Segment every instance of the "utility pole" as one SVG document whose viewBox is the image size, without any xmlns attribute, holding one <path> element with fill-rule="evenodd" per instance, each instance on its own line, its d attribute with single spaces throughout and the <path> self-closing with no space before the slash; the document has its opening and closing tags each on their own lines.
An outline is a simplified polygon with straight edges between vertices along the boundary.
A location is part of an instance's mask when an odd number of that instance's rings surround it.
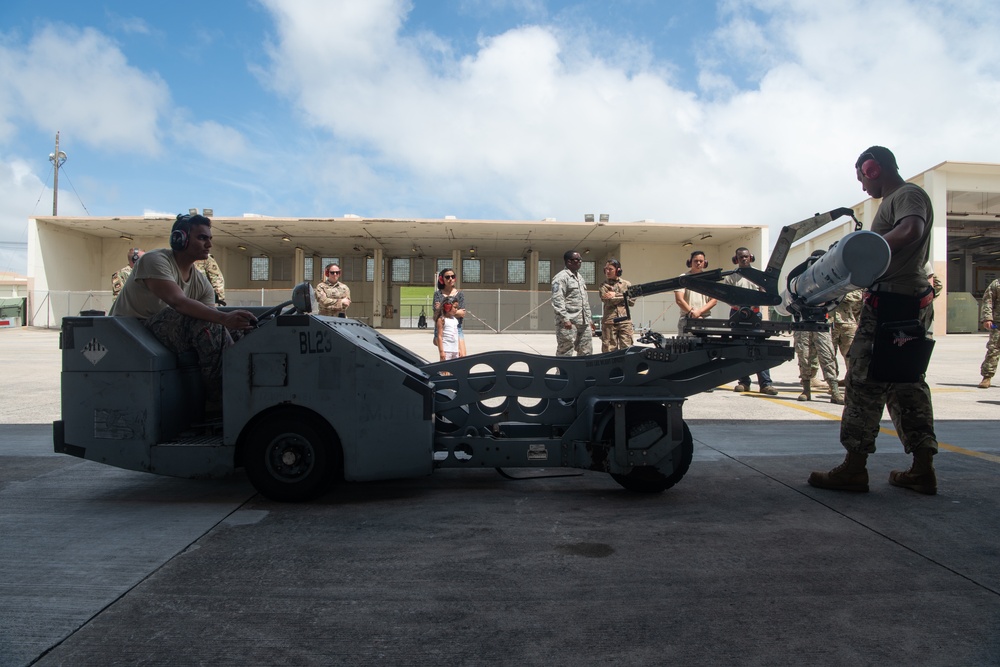
<svg viewBox="0 0 1000 667">
<path fill-rule="evenodd" d="M 58 175 L 60 167 L 63 165 L 67 158 L 66 153 L 59 150 L 59 131 L 57 131 L 55 142 L 55 151 L 49 155 L 49 160 L 54 164 L 53 208 L 52 213 L 53 217 L 57 215 L 58 201 Z"/>
</svg>

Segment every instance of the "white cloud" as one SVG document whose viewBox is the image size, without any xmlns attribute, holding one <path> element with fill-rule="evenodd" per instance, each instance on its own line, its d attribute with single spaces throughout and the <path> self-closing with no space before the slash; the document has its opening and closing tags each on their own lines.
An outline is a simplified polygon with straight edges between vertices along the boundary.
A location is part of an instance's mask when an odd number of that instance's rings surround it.
<svg viewBox="0 0 1000 667">
<path fill-rule="evenodd" d="M 874 142 L 892 147 L 908 176 L 946 159 L 996 161 L 1000 151 L 997 115 L 1000 17 L 991 3 L 893 1 L 817 3 L 807 0 L 767 0 L 726 2 L 720 13 L 724 21 L 701 55 L 700 91 L 678 90 L 666 75 L 673 63 L 625 64 L 599 56 L 565 26 L 527 25 L 481 39 L 477 53 L 459 59 L 451 55 L 445 40 L 409 39 L 402 32 L 409 4 L 400 0 L 265 2 L 277 22 L 268 73 L 271 86 L 293 99 L 310 123 L 329 132 L 344 152 L 362 156 L 383 176 L 371 186 L 388 189 L 387 179 L 410 185 L 452 212 L 491 209 L 501 216 L 577 218 L 582 211 L 607 210 L 618 219 L 654 218 L 663 221 L 785 223 L 864 198 L 850 170 L 857 153 Z M 383 196 L 385 207 L 401 205 Z"/>
<path fill-rule="evenodd" d="M 193 122 L 178 117 L 172 125 L 172 134 L 177 143 L 188 149 L 196 151 L 208 157 L 214 162 L 219 163 L 238 164 L 249 155 L 250 150 L 244 137 L 240 132 L 232 128 L 213 121 Z"/>
<path fill-rule="evenodd" d="M 78 141 L 110 150 L 123 150 L 155 154 L 160 148 L 160 119 L 169 99 L 167 87 L 157 75 L 142 72 L 131 66 L 115 44 L 95 30 L 50 25 L 44 27 L 25 45 L 9 42 L 0 47 L 0 97 L 8 101 L 0 109 L 0 127 L 11 127 L 15 122 L 26 121 L 38 128 L 56 128 L 74 135 Z"/>
<path fill-rule="evenodd" d="M 158 158 L 170 159 L 176 148 L 201 154 L 211 165 L 243 165 L 251 151 L 242 132 L 217 122 L 193 117 L 193 111 L 173 105 L 171 91 L 158 74 L 135 68 L 115 42 L 96 30 L 46 24 L 25 42 L 16 34 L 0 35 L 0 149 L 14 142 L 15 134 L 25 128 L 53 131 L 58 130 L 76 146 L 86 145 L 109 155 L 141 155 L 153 164 Z M 19 250 L 28 216 L 46 211 L 35 206 L 44 176 L 32 172 L 30 165 L 39 170 L 39 164 L 0 155 L 0 240 L 0 265 L 9 254 L 15 271 L 24 271 L 23 251 Z M 95 180 L 93 175 L 83 172 L 83 182 L 90 182 L 106 201 L 114 201 L 120 194 L 113 179 Z M 139 19 L 117 20 L 118 29 L 146 34 L 150 28 Z M 60 200 L 60 214 L 87 214 L 76 199 Z M 45 197 L 51 202 L 51 187 L 47 184 Z M 147 198 L 160 199 L 159 193 L 147 193 Z"/>
</svg>

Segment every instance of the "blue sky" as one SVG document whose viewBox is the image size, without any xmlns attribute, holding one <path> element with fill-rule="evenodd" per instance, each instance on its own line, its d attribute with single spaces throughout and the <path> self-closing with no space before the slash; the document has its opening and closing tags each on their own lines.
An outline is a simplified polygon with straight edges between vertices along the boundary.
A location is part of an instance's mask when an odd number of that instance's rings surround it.
<svg viewBox="0 0 1000 667">
<path fill-rule="evenodd" d="M 885 144 L 894 150 L 906 177 L 946 160 L 1000 162 L 1000 4 L 989 0 L 719 0 L 435 0 L 232 0 L 160 3 L 7 0 L 0 7 L 0 271 L 24 272 L 27 218 L 52 213 L 52 152 L 56 130 L 69 159 L 60 173 L 59 214 L 136 215 L 210 207 L 219 215 L 400 216 L 579 220 L 584 212 L 607 211 L 617 220 L 653 219 L 660 222 L 784 224 L 865 198 L 851 170 L 855 157 L 870 144 Z"/>
</svg>

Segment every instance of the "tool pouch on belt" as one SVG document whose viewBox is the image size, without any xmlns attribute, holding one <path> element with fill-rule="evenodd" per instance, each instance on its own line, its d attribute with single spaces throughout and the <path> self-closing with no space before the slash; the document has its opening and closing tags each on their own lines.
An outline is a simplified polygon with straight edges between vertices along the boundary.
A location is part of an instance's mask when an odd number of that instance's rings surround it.
<svg viewBox="0 0 1000 667">
<path fill-rule="evenodd" d="M 920 381 L 927 369 L 935 341 L 926 337 L 926 330 L 918 320 L 921 298 L 881 292 L 876 294 L 878 303 L 875 308 L 877 316 L 875 339 L 868 374 L 868 380 L 879 382 L 907 383 Z"/>
</svg>

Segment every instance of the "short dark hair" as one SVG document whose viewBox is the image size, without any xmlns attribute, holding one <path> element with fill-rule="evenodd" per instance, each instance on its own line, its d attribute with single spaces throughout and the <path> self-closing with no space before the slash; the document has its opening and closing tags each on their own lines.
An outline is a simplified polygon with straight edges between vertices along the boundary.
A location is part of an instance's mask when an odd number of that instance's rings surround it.
<svg viewBox="0 0 1000 667">
<path fill-rule="evenodd" d="M 615 258 L 610 258 L 606 261 L 606 265 L 609 264 L 614 265 L 615 269 L 620 270 L 621 268 L 621 263 Z"/>
<path fill-rule="evenodd" d="M 692 251 L 690 255 L 689 260 L 693 260 L 694 257 L 698 255 L 706 256 L 706 252 L 699 250 L 694 250 L 696 251 Z"/>
<path fill-rule="evenodd" d="M 177 230 L 183 230 L 186 234 L 190 235 L 192 226 L 201 225 L 211 227 L 211 221 L 209 218 L 199 214 L 178 214 L 175 221 L 172 226 L 171 233 Z"/>
<path fill-rule="evenodd" d="M 734 252 L 734 255 L 738 254 L 742 251 L 745 251 L 750 252 L 749 248 L 740 246 L 742 247 L 738 247 Z"/>
<path fill-rule="evenodd" d="M 855 164 L 855 169 L 860 169 L 863 163 L 868 159 L 874 159 L 883 169 L 897 171 L 898 173 L 898 167 L 894 154 L 887 148 L 880 146 L 871 146 L 862 153 L 858 158 Z"/>
</svg>

